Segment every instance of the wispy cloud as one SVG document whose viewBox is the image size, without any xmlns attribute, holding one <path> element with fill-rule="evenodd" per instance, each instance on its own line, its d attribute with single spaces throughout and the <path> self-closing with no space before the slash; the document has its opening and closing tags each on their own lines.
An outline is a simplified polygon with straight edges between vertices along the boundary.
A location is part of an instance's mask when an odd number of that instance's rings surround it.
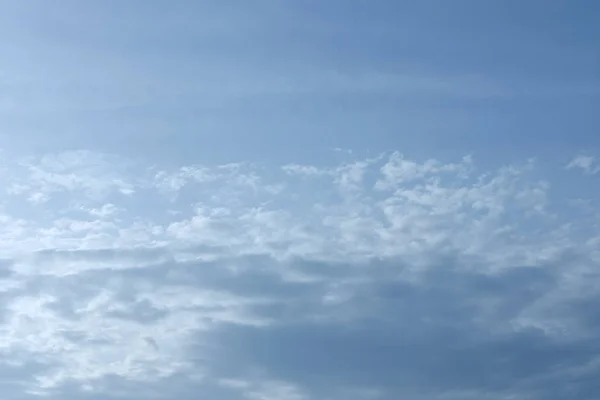
<svg viewBox="0 0 600 400">
<path fill-rule="evenodd" d="M 600 163 L 598 163 L 595 157 L 591 156 L 579 155 L 574 158 L 567 164 L 566 169 L 581 169 L 584 173 L 593 175 L 600 172 Z"/>
</svg>

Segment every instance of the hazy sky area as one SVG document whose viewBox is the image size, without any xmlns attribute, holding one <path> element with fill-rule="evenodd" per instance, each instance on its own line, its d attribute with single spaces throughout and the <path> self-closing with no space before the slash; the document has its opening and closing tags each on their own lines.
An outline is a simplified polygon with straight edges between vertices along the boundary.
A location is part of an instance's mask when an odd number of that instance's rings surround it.
<svg viewBox="0 0 600 400">
<path fill-rule="evenodd" d="M 598 400 L 600 396 L 600 2 L 593 0 L 178 0 L 24 1 L 0 0 L 0 397 L 8 399 L 93 400 L 146 399 L 289 400 Z"/>
</svg>

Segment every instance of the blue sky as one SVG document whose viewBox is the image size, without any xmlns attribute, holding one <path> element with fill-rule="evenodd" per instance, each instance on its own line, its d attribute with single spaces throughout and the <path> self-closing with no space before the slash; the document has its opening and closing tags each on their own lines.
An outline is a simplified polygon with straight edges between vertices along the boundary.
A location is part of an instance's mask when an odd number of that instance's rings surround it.
<svg viewBox="0 0 600 400">
<path fill-rule="evenodd" d="M 600 270 L 600 113 L 600 55 L 598 49 L 600 6 L 594 1 L 387 1 L 383 0 L 123 1 L 82 2 L 73 0 L 16 2 L 0 0 L 0 299 L 0 388 L 10 399 L 227 399 L 271 400 L 356 399 L 464 400 L 598 399 L 600 388 L 594 379 L 600 372 Z"/>
</svg>

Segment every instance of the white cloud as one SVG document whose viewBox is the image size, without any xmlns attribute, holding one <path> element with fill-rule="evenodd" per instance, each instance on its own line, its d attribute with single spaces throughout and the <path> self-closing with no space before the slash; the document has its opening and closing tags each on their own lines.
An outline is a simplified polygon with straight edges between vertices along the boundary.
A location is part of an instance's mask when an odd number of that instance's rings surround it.
<svg viewBox="0 0 600 400">
<path fill-rule="evenodd" d="M 453 163 L 443 164 L 438 161 L 433 159 L 429 159 L 422 163 L 417 162 L 405 159 L 400 153 L 394 151 L 386 163 L 381 168 L 381 173 L 384 177 L 378 180 L 375 187 L 381 190 L 392 189 L 402 184 L 427 177 L 436 176 L 442 173 L 450 173 L 455 175 L 453 176 L 463 177 L 469 170 L 472 160 L 469 156 L 464 157 L 460 163 Z"/>
<path fill-rule="evenodd" d="M 595 157 L 589 156 L 579 155 L 574 158 L 567 164 L 566 169 L 573 169 L 577 168 L 582 170 L 585 174 L 596 174 L 600 172 L 600 164 L 598 164 Z"/>
<path fill-rule="evenodd" d="M 134 184 L 126 181 L 122 175 L 127 166 L 125 161 L 117 157 L 85 151 L 74 151 L 53 155 L 49 155 L 39 158 L 32 157 L 21 162 L 22 167 L 14 177 L 9 187 L 9 192 L 17 195 L 22 194 L 28 194 L 31 201 L 36 202 L 46 201 L 54 195 L 67 192 L 70 196 L 73 192 L 80 192 L 95 199 L 99 199 L 114 193 L 119 193 L 123 195 L 130 195 L 134 193 Z"/>
<path fill-rule="evenodd" d="M 99 208 L 94 208 L 89 210 L 89 213 L 93 216 L 97 217 L 104 218 L 112 216 L 118 212 L 118 207 L 111 203 L 108 203 L 103 205 Z"/>
<path fill-rule="evenodd" d="M 599 234 L 588 226 L 599 214 L 592 203 L 585 216 L 574 219 L 568 208 L 556 208 L 551 176 L 543 180 L 532 161 L 481 172 L 469 157 L 456 162 L 411 160 L 396 153 L 324 166 L 286 166 L 274 172 L 258 165 L 186 166 L 162 172 L 105 155 L 77 152 L 6 164 L 10 174 L 3 178 L 13 190 L 4 195 L 0 231 L 0 254 L 6 276 L 0 276 L 0 351 L 6 363 L 25 365 L 36 362 L 35 379 L 19 378 L 28 392 L 60 396 L 73 384 L 81 390 L 106 393 L 114 378 L 134 397 L 126 382 L 152 386 L 171 379 L 182 379 L 207 390 L 229 390 L 250 399 L 309 399 L 351 393 L 356 398 L 394 398 L 400 387 L 372 374 L 384 374 L 370 363 L 360 375 L 353 375 L 357 359 L 347 353 L 352 346 L 377 353 L 376 340 L 404 334 L 394 346 L 430 346 L 440 353 L 440 363 L 450 363 L 454 353 L 442 341 L 420 342 L 451 326 L 463 332 L 460 346 L 490 345 L 480 351 L 496 352 L 496 340 L 518 340 L 532 332 L 542 332 L 540 340 L 552 349 L 552 343 L 578 344 L 593 338 L 598 328 L 590 314 L 598 295 Z M 326 385 L 302 367 L 304 360 L 318 360 L 332 372 Z M 424 377 L 436 368 L 425 360 L 409 373 Z M 35 193 L 45 193 L 44 205 L 21 201 Z M 481 393 L 479 385 L 464 377 L 456 377 L 473 386 L 471 393 Z M 366 328 L 371 324 L 385 336 L 381 338 Z M 323 358 L 321 345 L 331 349 L 331 357 Z M 266 335 L 269 346 L 261 351 L 261 335 Z M 530 379 L 546 379 L 547 371 Z M 328 342 L 332 331 L 340 339 Z M 334 363 L 333 356 L 347 360 Z"/>
</svg>

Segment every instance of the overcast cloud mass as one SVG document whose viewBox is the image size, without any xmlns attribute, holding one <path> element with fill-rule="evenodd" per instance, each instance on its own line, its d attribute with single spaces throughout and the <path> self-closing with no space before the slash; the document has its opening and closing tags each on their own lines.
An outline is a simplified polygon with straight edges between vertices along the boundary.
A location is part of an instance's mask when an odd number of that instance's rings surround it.
<svg viewBox="0 0 600 400">
<path fill-rule="evenodd" d="M 74 1 L 0 1 L 0 390 L 4 399 L 111 400 L 115 399 L 334 400 L 597 400 L 600 395 L 600 63 L 598 47 L 600 8 L 594 0 L 444 1 L 354 0 Z"/>
</svg>

